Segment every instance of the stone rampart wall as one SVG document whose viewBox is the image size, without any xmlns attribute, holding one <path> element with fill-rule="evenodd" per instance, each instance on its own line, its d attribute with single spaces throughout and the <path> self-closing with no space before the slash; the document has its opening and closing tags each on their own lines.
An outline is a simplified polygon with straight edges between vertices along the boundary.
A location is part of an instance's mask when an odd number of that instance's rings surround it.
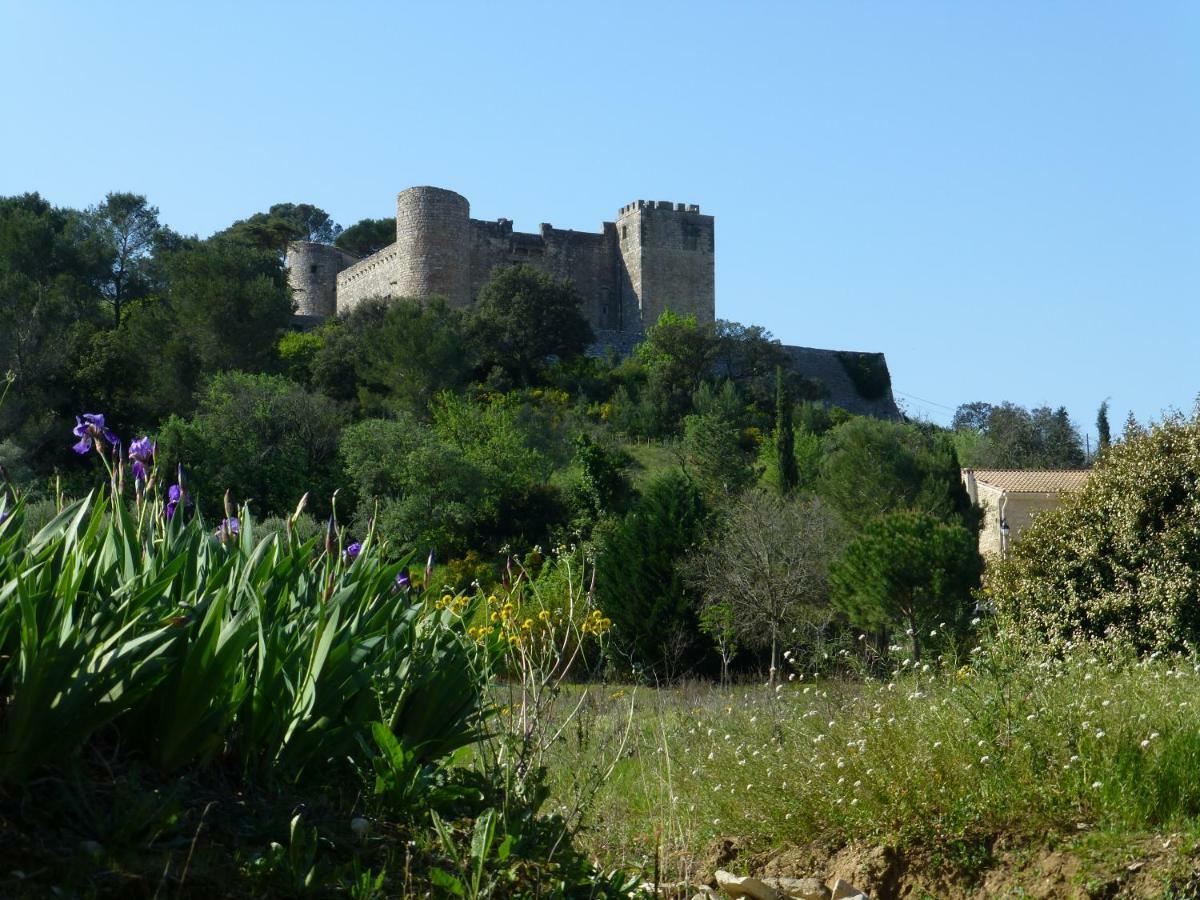
<svg viewBox="0 0 1200 900">
<path fill-rule="evenodd" d="M 838 351 L 785 345 L 792 369 L 798 375 L 820 381 L 827 393 L 823 399 L 828 405 L 841 407 L 854 414 L 894 420 L 899 420 L 901 416 L 891 391 L 889 373 L 889 387 L 880 397 L 873 399 L 863 398 L 842 362 Z M 880 365 L 886 370 L 886 361 L 882 354 L 876 354 Z"/>
<path fill-rule="evenodd" d="M 346 313 L 366 299 L 395 297 L 402 296 L 396 293 L 396 271 L 399 252 L 397 245 L 392 244 L 363 259 L 341 272 L 337 278 L 337 312 Z"/>
</svg>

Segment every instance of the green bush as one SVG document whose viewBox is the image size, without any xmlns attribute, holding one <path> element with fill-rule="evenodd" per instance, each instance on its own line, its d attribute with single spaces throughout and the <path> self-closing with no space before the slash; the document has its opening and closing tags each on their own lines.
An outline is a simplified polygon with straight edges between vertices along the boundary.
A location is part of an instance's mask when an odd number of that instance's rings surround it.
<svg viewBox="0 0 1200 900">
<path fill-rule="evenodd" d="M 597 593 L 599 606 L 613 622 L 612 653 L 616 666 L 669 680 L 693 668 L 709 645 L 699 628 L 697 604 L 688 588 L 684 568 L 686 554 L 700 544 L 708 523 L 708 512 L 701 492 L 684 474 L 671 473 L 654 479 L 623 520 L 603 538 L 597 565 Z"/>
<path fill-rule="evenodd" d="M 224 490 L 230 490 L 238 502 L 248 502 L 259 516 L 290 513 L 303 494 L 310 494 L 310 503 L 318 514 L 329 514 L 328 500 L 336 487 L 338 438 L 346 417 L 340 405 L 322 394 L 309 392 L 301 386 L 282 377 L 231 372 L 214 376 L 195 415 L 187 421 L 173 416 L 162 428 L 158 449 L 165 459 L 186 466 L 196 501 L 210 514 L 220 511 Z"/>
<path fill-rule="evenodd" d="M 1031 648 L 1046 645 L 1059 651 L 1072 643 L 1105 644 L 1142 651 L 1200 647 L 1200 529 L 1200 419 L 1174 416 L 1142 433 L 1133 430 L 1103 453 L 1082 490 L 1065 498 L 1061 506 L 1038 517 L 1006 556 L 990 566 L 985 578 L 985 594 L 995 605 L 1003 626 Z"/>
</svg>

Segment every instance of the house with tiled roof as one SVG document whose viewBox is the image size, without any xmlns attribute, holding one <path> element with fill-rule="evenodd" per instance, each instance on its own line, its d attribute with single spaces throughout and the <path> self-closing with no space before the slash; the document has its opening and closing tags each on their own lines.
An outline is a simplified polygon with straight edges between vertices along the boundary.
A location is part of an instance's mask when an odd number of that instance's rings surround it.
<svg viewBox="0 0 1200 900">
<path fill-rule="evenodd" d="M 1038 514 L 1058 506 L 1064 496 L 1083 487 L 1090 471 L 1085 469 L 1063 470 L 1023 470 L 963 469 L 962 476 L 968 495 L 985 512 L 979 539 L 980 552 L 985 555 L 1003 553 Z"/>
</svg>

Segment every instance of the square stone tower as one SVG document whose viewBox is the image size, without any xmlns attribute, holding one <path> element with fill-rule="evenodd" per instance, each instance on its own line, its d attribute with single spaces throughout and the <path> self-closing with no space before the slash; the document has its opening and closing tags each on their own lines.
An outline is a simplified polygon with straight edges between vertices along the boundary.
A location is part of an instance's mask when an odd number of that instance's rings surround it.
<svg viewBox="0 0 1200 900">
<path fill-rule="evenodd" d="M 699 322 L 713 322 L 715 311 L 714 217 L 700 214 L 699 206 L 663 201 L 637 201 L 621 208 L 616 224 L 618 244 L 623 263 L 622 322 L 624 330 L 643 330 L 652 326 L 666 309 L 682 315 L 694 315 Z"/>
</svg>

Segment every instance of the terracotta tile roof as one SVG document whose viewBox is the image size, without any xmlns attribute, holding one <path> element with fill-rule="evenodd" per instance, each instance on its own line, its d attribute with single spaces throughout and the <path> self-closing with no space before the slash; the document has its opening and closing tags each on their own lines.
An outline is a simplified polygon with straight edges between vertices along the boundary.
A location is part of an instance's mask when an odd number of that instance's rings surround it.
<svg viewBox="0 0 1200 900">
<path fill-rule="evenodd" d="M 1054 493 L 1075 491 L 1083 487 L 1090 470 L 993 470 L 977 469 L 964 471 L 972 472 L 976 481 L 1010 493 Z"/>
</svg>

